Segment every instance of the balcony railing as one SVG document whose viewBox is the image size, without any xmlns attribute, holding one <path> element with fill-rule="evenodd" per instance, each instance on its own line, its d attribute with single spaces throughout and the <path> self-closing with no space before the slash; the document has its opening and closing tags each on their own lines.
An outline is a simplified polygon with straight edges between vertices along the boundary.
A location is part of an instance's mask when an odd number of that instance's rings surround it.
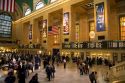
<svg viewBox="0 0 125 83">
<path fill-rule="evenodd" d="M 114 83 L 115 83 L 116 80 L 117 81 L 125 81 L 125 61 L 120 63 L 119 63 L 111 68 L 112 76 L 111 75 L 112 79 L 110 79 L 115 82 Z M 118 82 L 119 83 L 121 82 Z M 116 82 L 116 83 L 117 83 L 117 82 Z M 125 83 L 125 82 L 124 82 L 124 83 Z"/>
</svg>

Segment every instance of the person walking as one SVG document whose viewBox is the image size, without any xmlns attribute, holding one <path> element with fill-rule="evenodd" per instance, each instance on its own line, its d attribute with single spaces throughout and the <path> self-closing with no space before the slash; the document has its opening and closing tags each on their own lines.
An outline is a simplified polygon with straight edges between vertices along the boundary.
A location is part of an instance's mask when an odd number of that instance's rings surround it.
<svg viewBox="0 0 125 83">
<path fill-rule="evenodd" d="M 96 79 L 95 74 L 93 71 L 89 76 L 90 82 L 92 83 L 96 83 Z"/>
<path fill-rule="evenodd" d="M 81 64 L 79 64 L 80 75 L 83 75 L 83 65 Z"/>
<path fill-rule="evenodd" d="M 51 79 L 52 73 L 52 69 L 49 63 L 46 67 L 46 72 L 48 80 L 49 82 Z"/>
<path fill-rule="evenodd" d="M 39 83 L 38 78 L 38 74 L 36 73 L 29 82 L 30 83 Z"/>
<path fill-rule="evenodd" d="M 66 59 L 63 60 L 64 66 L 64 70 L 66 67 Z"/>
<path fill-rule="evenodd" d="M 52 78 L 56 77 L 55 76 L 55 67 L 53 63 L 51 69 L 52 67 Z"/>
<path fill-rule="evenodd" d="M 9 75 L 5 78 L 4 82 L 7 83 L 15 83 L 16 77 L 15 78 L 14 73 L 15 72 L 11 71 L 7 74 Z"/>
<path fill-rule="evenodd" d="M 25 83 L 26 75 L 26 66 L 24 64 L 24 62 L 21 69 L 21 65 L 19 65 L 18 70 L 18 80 L 19 78 L 18 83 Z"/>
</svg>

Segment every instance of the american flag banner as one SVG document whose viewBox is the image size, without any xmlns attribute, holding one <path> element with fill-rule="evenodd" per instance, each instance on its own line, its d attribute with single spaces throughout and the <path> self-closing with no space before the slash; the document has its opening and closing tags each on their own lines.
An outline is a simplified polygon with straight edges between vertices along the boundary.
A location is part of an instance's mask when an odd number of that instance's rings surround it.
<svg viewBox="0 0 125 83">
<path fill-rule="evenodd" d="M 15 0 L 0 0 L 0 10 L 10 12 L 14 12 L 15 8 Z"/>
<path fill-rule="evenodd" d="M 51 26 L 49 27 L 48 28 L 48 35 L 55 35 L 59 34 L 59 30 L 57 26 Z"/>
<path fill-rule="evenodd" d="M 63 20 L 63 27 L 64 27 L 63 31 L 64 35 L 68 35 L 69 33 L 69 12 L 65 12 L 67 13 L 64 13 Z"/>
</svg>

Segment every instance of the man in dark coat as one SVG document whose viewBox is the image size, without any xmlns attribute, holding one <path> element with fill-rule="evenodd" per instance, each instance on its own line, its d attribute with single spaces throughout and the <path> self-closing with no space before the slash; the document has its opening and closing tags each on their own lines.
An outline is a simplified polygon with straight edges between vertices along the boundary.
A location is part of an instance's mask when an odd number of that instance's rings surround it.
<svg viewBox="0 0 125 83">
<path fill-rule="evenodd" d="M 96 83 L 96 79 L 95 74 L 93 71 L 89 76 L 89 78 L 91 82 L 92 83 Z"/>
<path fill-rule="evenodd" d="M 47 65 L 46 68 L 46 72 L 48 80 L 49 82 L 51 79 L 52 73 L 52 69 L 50 65 Z"/>
<path fill-rule="evenodd" d="M 15 78 L 14 74 L 12 70 L 11 72 L 9 72 L 7 77 L 6 77 L 4 81 L 6 82 L 4 83 L 15 83 L 16 77 Z"/>
<path fill-rule="evenodd" d="M 22 66 L 19 66 L 18 71 L 18 79 L 19 77 L 18 83 L 25 83 L 26 73 L 26 67 L 23 63 L 22 68 L 20 67 Z"/>
<path fill-rule="evenodd" d="M 32 78 L 29 83 L 39 83 L 38 80 L 38 74 L 36 73 Z"/>
</svg>

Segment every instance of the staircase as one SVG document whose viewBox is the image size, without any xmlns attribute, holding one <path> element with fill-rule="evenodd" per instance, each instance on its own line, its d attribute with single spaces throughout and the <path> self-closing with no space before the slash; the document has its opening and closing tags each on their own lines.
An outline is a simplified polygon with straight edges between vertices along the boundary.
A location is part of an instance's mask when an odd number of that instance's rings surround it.
<svg viewBox="0 0 125 83">
<path fill-rule="evenodd" d="M 125 83 L 125 61 L 120 63 L 119 63 L 111 68 L 110 79 L 112 83 Z"/>
</svg>

